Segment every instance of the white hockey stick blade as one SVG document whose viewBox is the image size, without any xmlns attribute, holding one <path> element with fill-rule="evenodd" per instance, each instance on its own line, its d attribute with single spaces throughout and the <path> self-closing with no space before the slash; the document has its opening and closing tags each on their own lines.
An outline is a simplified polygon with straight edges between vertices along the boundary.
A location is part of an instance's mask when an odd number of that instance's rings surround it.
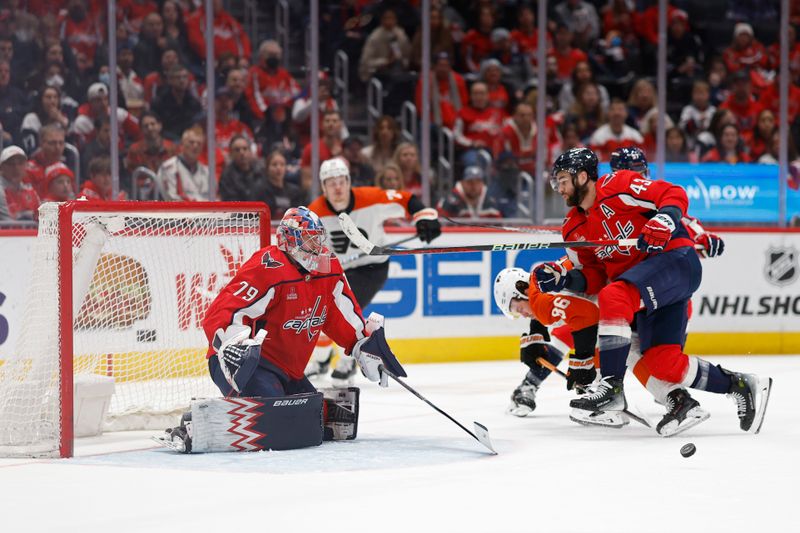
<svg viewBox="0 0 800 533">
<path fill-rule="evenodd" d="M 338 217 L 343 231 L 353 244 L 366 254 L 370 254 L 375 245 L 368 240 L 359 230 L 357 226 L 347 213 L 341 213 Z"/>
<path fill-rule="evenodd" d="M 629 405 L 628 408 L 623 411 L 625 415 L 626 415 L 631 419 L 649 428 L 652 428 L 652 425 L 647 417 L 646 417 L 637 409 L 633 405 Z"/>
<path fill-rule="evenodd" d="M 493 455 L 497 455 L 498 453 L 493 447 L 491 441 L 487 428 L 481 424 L 477 422 L 473 422 L 474 426 L 474 434 L 479 442 L 491 451 Z"/>
<path fill-rule="evenodd" d="M 151 439 L 153 441 L 168 449 L 172 450 L 179 453 L 186 453 L 185 446 L 183 442 L 178 443 L 170 439 L 165 436 L 152 436 Z"/>
<path fill-rule="evenodd" d="M 759 400 L 759 404 L 756 416 L 749 432 L 755 434 L 759 433 L 763 424 L 765 414 L 770 394 L 771 394 L 772 378 L 767 378 L 765 379 L 761 379 L 759 385 L 760 389 Z"/>
</svg>

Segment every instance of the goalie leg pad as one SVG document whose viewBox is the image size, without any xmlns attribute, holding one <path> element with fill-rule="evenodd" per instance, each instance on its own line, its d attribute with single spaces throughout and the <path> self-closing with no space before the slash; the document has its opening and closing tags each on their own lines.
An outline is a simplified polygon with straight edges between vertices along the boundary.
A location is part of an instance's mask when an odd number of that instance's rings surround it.
<svg viewBox="0 0 800 533">
<path fill-rule="evenodd" d="M 323 393 L 316 392 L 278 397 L 259 397 L 223 398 L 196 400 L 191 403 L 192 423 L 192 453 L 271 450 L 287 450 L 320 445 L 323 439 Z"/>
<path fill-rule="evenodd" d="M 336 388 L 320 389 L 324 396 L 325 408 L 324 431 L 324 440 L 352 440 L 356 438 L 357 434 L 359 410 L 359 387 L 350 387 L 345 389 Z"/>
</svg>

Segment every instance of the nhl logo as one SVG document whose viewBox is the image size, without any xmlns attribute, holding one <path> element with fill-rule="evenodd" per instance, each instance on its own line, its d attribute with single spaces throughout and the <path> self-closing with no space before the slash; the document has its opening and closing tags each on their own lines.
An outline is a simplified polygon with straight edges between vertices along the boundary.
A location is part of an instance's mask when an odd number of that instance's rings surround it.
<svg viewBox="0 0 800 533">
<path fill-rule="evenodd" d="M 790 284 L 795 281 L 800 273 L 800 266 L 798 263 L 798 253 L 796 249 L 792 247 L 776 247 L 774 248 L 769 248 L 766 254 L 766 262 L 764 270 L 765 277 L 769 283 L 778 286 L 784 286 Z"/>
</svg>

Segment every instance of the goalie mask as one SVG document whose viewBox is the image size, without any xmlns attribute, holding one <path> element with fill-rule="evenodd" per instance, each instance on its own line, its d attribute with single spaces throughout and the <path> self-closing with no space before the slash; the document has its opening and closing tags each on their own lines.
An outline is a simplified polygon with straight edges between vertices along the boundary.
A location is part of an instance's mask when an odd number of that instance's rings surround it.
<svg viewBox="0 0 800 533">
<path fill-rule="evenodd" d="M 326 233 L 322 222 L 315 213 L 304 206 L 288 209 L 280 222 L 276 231 L 276 237 L 277 247 L 288 255 L 309 272 L 330 273 L 330 261 L 332 254 L 330 250 L 326 245 Z"/>
<path fill-rule="evenodd" d="M 511 303 L 514 298 L 528 301 L 527 291 L 530 281 L 530 274 L 524 270 L 519 268 L 506 268 L 499 272 L 494 282 L 494 295 L 495 301 L 498 307 L 507 318 L 514 319 L 519 318 L 520 315 L 511 311 Z"/>
</svg>

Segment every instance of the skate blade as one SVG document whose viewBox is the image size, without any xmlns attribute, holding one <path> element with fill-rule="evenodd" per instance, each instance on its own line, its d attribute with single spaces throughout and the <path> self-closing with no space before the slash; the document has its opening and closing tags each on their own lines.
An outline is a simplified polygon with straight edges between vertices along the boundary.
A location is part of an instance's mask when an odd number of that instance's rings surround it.
<svg viewBox="0 0 800 533">
<path fill-rule="evenodd" d="M 160 436 L 154 436 L 150 438 L 153 441 L 168 449 L 172 450 L 179 453 L 186 453 L 185 446 L 182 442 L 178 443 L 169 438 Z"/>
<path fill-rule="evenodd" d="M 691 414 L 696 409 L 690 410 L 683 422 L 678 424 L 677 426 L 668 424 L 659 431 L 656 432 L 663 437 L 667 438 L 681 433 L 701 423 L 710 418 L 710 413 L 706 411 L 701 411 L 699 415 L 695 416 Z"/>
<path fill-rule="evenodd" d="M 518 417 L 525 417 L 535 410 L 529 406 L 522 404 L 516 404 L 512 403 L 506 410 L 506 413 Z"/>
<path fill-rule="evenodd" d="M 592 413 L 586 417 L 577 418 L 573 412 L 569 416 L 570 420 L 584 426 L 595 426 L 619 429 L 630 423 L 629 417 L 622 413 L 619 419 L 610 417 L 603 411 L 598 411 Z"/>
<path fill-rule="evenodd" d="M 759 398 L 759 404 L 756 416 L 750 429 L 748 432 L 755 434 L 759 433 L 763 424 L 765 414 L 771 392 L 772 382 L 772 378 L 768 378 L 764 379 L 760 379 L 759 384 L 760 391 Z"/>
</svg>

